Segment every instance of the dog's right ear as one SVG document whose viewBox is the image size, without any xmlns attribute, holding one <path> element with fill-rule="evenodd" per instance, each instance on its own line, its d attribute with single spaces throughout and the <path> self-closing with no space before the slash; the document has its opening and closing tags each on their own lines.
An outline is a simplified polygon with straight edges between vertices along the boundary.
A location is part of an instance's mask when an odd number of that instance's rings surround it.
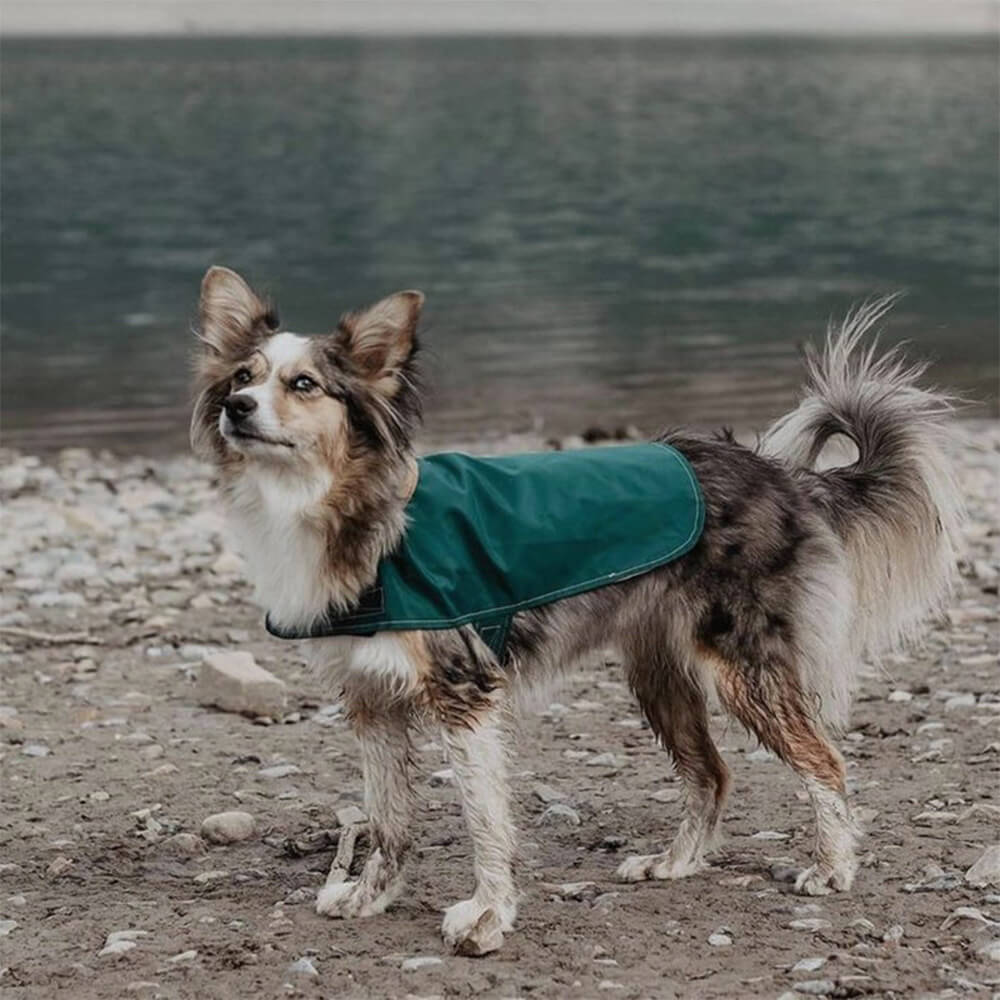
<svg viewBox="0 0 1000 1000">
<path fill-rule="evenodd" d="M 208 349 L 224 357 L 239 357 L 246 353 L 247 347 L 276 331 L 279 323 L 276 311 L 235 272 L 225 267 L 213 266 L 206 273 L 202 281 L 199 308 L 199 337 Z"/>
</svg>

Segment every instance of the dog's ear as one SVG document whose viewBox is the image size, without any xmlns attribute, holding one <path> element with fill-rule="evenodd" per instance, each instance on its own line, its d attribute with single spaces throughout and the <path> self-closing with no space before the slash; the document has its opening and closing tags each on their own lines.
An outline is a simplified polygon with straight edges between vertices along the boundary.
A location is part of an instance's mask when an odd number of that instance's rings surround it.
<svg viewBox="0 0 1000 1000">
<path fill-rule="evenodd" d="M 341 319 L 336 334 L 338 347 L 350 362 L 353 368 L 372 388 L 388 397 L 394 396 L 400 386 L 400 377 L 417 348 L 416 331 L 425 296 L 419 291 L 409 290 L 395 293 L 371 306 L 347 314 Z"/>
<path fill-rule="evenodd" d="M 274 332 L 279 324 L 276 312 L 267 301 L 255 293 L 243 278 L 228 268 L 213 265 L 206 273 L 202 281 L 199 308 L 200 340 L 211 350 L 224 357 L 237 357 L 246 353 L 247 347 Z"/>
</svg>

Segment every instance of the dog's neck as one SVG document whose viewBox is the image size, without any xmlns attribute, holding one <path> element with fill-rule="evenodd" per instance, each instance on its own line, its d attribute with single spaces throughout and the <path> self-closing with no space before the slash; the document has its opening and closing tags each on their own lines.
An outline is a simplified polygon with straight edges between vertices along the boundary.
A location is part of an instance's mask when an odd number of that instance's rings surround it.
<svg viewBox="0 0 1000 1000">
<path fill-rule="evenodd" d="M 413 454 L 406 454 L 386 468 L 359 470 L 355 475 L 334 483 L 327 473 L 304 478 L 264 469 L 245 469 L 231 480 L 226 491 L 239 547 L 246 559 L 258 601 L 278 627 L 306 628 L 332 608 L 340 614 L 357 606 L 364 592 L 376 582 L 379 562 L 397 546 L 405 529 L 405 507 L 417 485 L 418 469 Z"/>
</svg>

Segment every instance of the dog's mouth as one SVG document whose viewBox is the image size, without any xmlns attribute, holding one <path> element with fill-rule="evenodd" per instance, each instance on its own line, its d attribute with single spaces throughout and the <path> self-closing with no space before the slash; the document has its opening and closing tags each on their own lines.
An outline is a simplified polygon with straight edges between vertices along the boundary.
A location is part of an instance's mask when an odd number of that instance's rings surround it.
<svg viewBox="0 0 1000 1000">
<path fill-rule="evenodd" d="M 228 432 L 229 437 L 239 440 L 256 442 L 271 446 L 289 448 L 295 448 L 295 443 L 282 439 L 270 438 L 250 430 L 238 427 L 232 427 Z"/>
</svg>

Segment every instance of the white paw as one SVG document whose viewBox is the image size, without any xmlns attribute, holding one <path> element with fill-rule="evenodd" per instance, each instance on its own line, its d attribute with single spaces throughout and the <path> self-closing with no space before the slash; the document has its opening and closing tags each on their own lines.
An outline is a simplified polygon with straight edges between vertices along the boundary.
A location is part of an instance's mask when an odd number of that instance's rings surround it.
<svg viewBox="0 0 1000 1000">
<path fill-rule="evenodd" d="M 446 944 L 458 954 L 473 956 L 484 955 L 498 950 L 502 945 L 504 932 L 512 929 L 516 909 L 515 905 L 498 903 L 486 904 L 472 897 L 455 904 L 446 910 L 442 924 L 442 935 Z"/>
<path fill-rule="evenodd" d="M 675 859 L 669 850 L 662 854 L 629 856 L 618 868 L 617 873 L 619 880 L 627 882 L 635 882 L 647 880 L 663 880 L 685 878 L 709 867 L 701 858 Z"/>
<path fill-rule="evenodd" d="M 796 879 L 794 889 L 796 893 L 804 895 L 827 895 L 834 891 L 846 891 L 851 888 L 856 874 L 857 866 L 853 859 L 849 862 L 844 862 L 837 866 L 821 865 L 813 865 L 801 872 Z"/>
<path fill-rule="evenodd" d="M 343 881 L 325 884 L 317 896 L 316 910 L 318 914 L 336 918 L 365 917 L 384 912 L 399 892 L 398 882 L 381 892 L 376 892 L 363 881 Z"/>
</svg>

